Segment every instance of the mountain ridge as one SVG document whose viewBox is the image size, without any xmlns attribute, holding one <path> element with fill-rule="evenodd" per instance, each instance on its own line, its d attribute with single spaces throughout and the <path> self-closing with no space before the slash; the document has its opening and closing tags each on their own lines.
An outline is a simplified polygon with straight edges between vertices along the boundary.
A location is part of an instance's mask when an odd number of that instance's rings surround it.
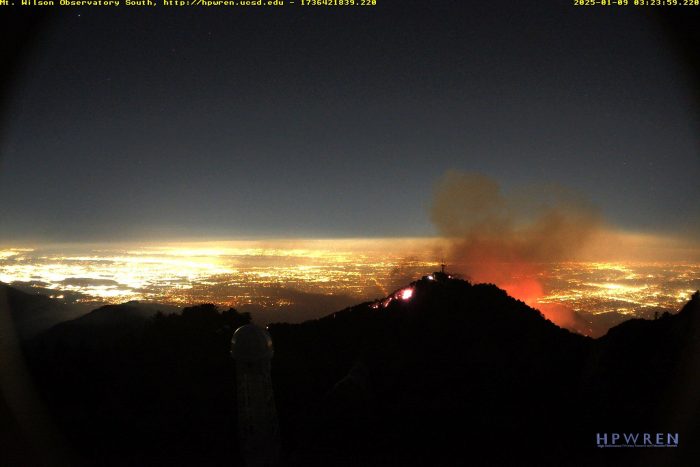
<svg viewBox="0 0 700 467">
<path fill-rule="evenodd" d="M 655 321 L 634 320 L 595 340 L 560 328 L 533 309 L 492 284 L 473 284 L 458 279 L 425 277 L 380 300 L 362 303 L 314 320 L 296 324 L 277 323 L 267 326 L 276 347 L 271 369 L 286 466 L 363 465 L 534 465 L 541 466 L 630 465 L 687 465 L 697 454 L 698 392 L 700 299 L 696 293 L 677 315 L 666 315 Z M 209 304 L 185 308 L 181 314 L 158 314 L 122 335 L 120 326 L 59 325 L 39 337 L 28 350 L 29 364 L 62 431 L 82 448 L 88 464 L 120 467 L 136 463 L 168 466 L 240 464 L 236 426 L 236 377 L 228 350 L 234 329 L 250 321 L 250 316 Z M 681 446 L 673 449 L 606 450 L 596 447 L 597 432 L 642 431 L 679 433 Z M 97 309 L 84 323 L 120 313 L 129 318 L 132 304 Z M 99 336 L 92 348 L 85 345 L 87 333 Z M 51 340 L 68 329 L 62 339 Z"/>
<path fill-rule="evenodd" d="M 268 326 L 278 353 L 272 367 L 280 390 L 282 420 L 305 419 L 305 426 L 290 424 L 283 428 L 296 435 L 298 465 L 322 465 L 330 450 L 341 464 L 360 457 L 362 465 L 379 465 L 399 455 L 402 465 L 421 465 L 463 458 L 464 436 L 470 439 L 470 459 L 480 465 L 517 465 L 515 454 L 534 456 L 543 450 L 534 442 L 538 436 L 556 438 L 559 446 L 549 449 L 538 465 L 562 465 L 571 451 L 581 453 L 588 462 L 604 461 L 594 446 L 594 432 L 624 425 L 670 427 L 662 421 L 676 419 L 688 409 L 698 411 L 689 395 L 671 412 L 664 413 L 664 400 L 676 387 L 687 384 L 697 387 L 698 360 L 684 361 L 682 355 L 696 346 L 700 331 L 686 322 L 698 322 L 700 302 L 696 293 L 678 316 L 668 315 L 657 321 L 641 320 L 642 332 L 636 321 L 613 330 L 608 337 L 594 339 L 562 329 L 531 308 L 491 284 L 471 284 L 459 280 L 431 281 L 424 278 L 400 289 L 382 301 L 365 303 L 312 322 L 293 325 L 280 324 Z M 661 340 L 654 365 L 638 357 L 635 364 L 619 360 L 619 342 L 627 342 L 627 353 L 642 355 L 649 341 L 644 332 Z M 621 457 L 620 465 L 637 465 L 637 454 Z M 447 428 L 467 421 L 474 426 L 455 432 Z M 685 422 L 683 436 L 698 436 Z M 568 415 L 583 410 L 575 424 Z M 498 449 L 506 438 L 512 450 Z M 314 400 L 325 393 L 321 409 Z M 410 298 L 402 299 L 406 289 L 411 289 Z M 655 391 L 645 390 L 654 381 Z M 679 371 L 686 376 L 670 378 Z M 363 450 L 356 446 L 375 446 Z"/>
</svg>

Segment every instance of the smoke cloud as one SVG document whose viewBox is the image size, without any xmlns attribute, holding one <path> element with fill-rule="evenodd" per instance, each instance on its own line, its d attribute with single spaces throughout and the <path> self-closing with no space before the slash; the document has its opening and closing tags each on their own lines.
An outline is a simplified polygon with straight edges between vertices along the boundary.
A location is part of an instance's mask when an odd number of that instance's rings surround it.
<svg viewBox="0 0 700 467">
<path fill-rule="evenodd" d="M 541 282 L 548 270 L 548 264 L 572 260 L 604 226 L 599 212 L 584 199 L 559 186 L 545 184 L 517 189 L 504 194 L 496 180 L 480 174 L 448 171 L 437 185 L 431 210 L 431 218 L 439 233 L 446 241 L 444 255 L 452 270 L 475 282 L 493 283 L 504 289 L 511 295 L 541 310 L 546 317 L 562 327 L 577 328 L 583 323 L 577 323 L 573 311 L 536 304 L 545 293 Z"/>
</svg>

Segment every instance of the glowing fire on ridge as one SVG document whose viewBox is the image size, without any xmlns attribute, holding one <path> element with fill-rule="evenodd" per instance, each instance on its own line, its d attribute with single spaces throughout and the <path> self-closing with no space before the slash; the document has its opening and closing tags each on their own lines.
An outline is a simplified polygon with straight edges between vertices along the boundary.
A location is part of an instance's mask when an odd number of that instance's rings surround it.
<svg viewBox="0 0 700 467">
<path fill-rule="evenodd" d="M 380 301 L 375 302 L 370 307 L 374 309 L 383 308 L 387 308 L 392 301 L 400 299 L 406 301 L 410 300 L 413 295 L 414 289 L 410 287 L 398 291 L 392 295 Z"/>
</svg>

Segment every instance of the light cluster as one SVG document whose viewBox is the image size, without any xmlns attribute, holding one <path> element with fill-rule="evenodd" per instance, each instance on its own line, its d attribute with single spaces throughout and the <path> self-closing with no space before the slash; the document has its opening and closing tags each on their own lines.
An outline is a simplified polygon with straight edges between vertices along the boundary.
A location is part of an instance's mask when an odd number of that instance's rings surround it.
<svg viewBox="0 0 700 467">
<path fill-rule="evenodd" d="M 285 290 L 313 294 L 346 296 L 359 301 L 381 299 L 404 300 L 411 299 L 413 289 L 401 287 L 436 269 L 435 262 L 425 258 L 384 251 L 361 252 L 328 247 L 310 248 L 286 247 L 264 248 L 247 245 L 223 247 L 151 247 L 116 249 L 103 248 L 69 254 L 27 249 L 0 249 L 0 281 L 40 288 L 56 299 L 108 303 L 119 303 L 131 300 L 149 300 L 178 305 L 211 302 L 232 306 L 253 305 L 271 308 L 294 304 L 294 294 L 280 292 Z M 542 304 L 555 303 L 592 314 L 612 312 L 635 315 L 661 310 L 676 311 L 700 285 L 700 265 L 684 263 L 563 263 L 544 266 L 538 279 L 546 293 L 537 300 Z M 400 290 L 390 297 L 391 290 Z"/>
<path fill-rule="evenodd" d="M 539 303 L 560 303 L 569 305 L 575 310 L 595 314 L 613 312 L 634 316 L 638 316 L 646 310 L 663 310 L 674 311 L 681 307 L 700 286 L 700 265 L 684 263 L 565 263 L 552 266 L 546 274 L 545 282 L 550 293 L 540 299 Z"/>
</svg>

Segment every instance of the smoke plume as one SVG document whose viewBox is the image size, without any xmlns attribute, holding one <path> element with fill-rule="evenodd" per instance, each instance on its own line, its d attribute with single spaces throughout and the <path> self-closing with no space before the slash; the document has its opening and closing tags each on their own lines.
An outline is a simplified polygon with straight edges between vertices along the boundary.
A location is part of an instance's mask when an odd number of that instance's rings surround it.
<svg viewBox="0 0 700 467">
<path fill-rule="evenodd" d="M 510 295 L 538 308 L 553 322 L 566 327 L 578 327 L 572 310 L 562 310 L 562 306 L 552 307 L 538 305 L 536 301 L 545 294 L 542 284 L 550 264 L 574 259 L 576 255 L 602 227 L 601 215 L 588 202 L 559 186 L 545 185 L 521 188 L 505 194 L 494 179 L 479 174 L 448 171 L 437 185 L 431 212 L 431 218 L 439 233 L 447 242 L 445 254 L 451 269 L 475 282 L 493 283 L 506 290 Z"/>
</svg>

